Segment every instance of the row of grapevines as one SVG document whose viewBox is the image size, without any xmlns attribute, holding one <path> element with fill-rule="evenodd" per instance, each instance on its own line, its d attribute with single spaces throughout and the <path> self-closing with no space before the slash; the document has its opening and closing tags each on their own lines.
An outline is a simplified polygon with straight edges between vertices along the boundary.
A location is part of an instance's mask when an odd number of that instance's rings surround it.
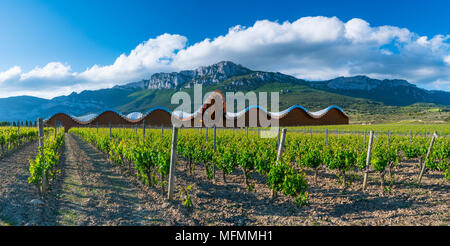
<svg viewBox="0 0 450 246">
<path fill-rule="evenodd" d="M 277 163 L 277 138 L 261 138 L 251 135 L 247 138 L 246 133 L 242 131 L 222 133 L 217 135 L 216 140 L 216 150 L 213 149 L 213 134 L 209 134 L 208 138 L 197 130 L 189 130 L 183 129 L 178 141 L 177 152 L 187 160 L 187 168 L 193 169 L 196 163 L 202 164 L 209 179 L 214 178 L 214 168 L 221 170 L 224 182 L 228 182 L 226 176 L 238 170 L 242 171 L 243 181 L 248 190 L 254 189 L 255 185 L 251 183 L 250 179 L 253 173 L 257 174 L 267 179 L 267 184 L 273 191 L 280 192 L 286 195 L 294 197 L 296 201 L 299 205 L 306 203 L 308 198 L 307 185 L 304 172 L 294 167 L 288 160 L 290 158 L 283 158 Z"/>
<path fill-rule="evenodd" d="M 306 189 L 307 185 L 302 171 L 296 169 L 288 162 L 281 160 L 279 164 L 275 165 L 276 157 L 276 139 L 246 138 L 244 133 L 228 134 L 222 134 L 216 138 L 216 149 L 213 148 L 213 134 L 209 133 L 208 140 L 205 135 L 196 130 L 182 129 L 178 137 L 177 152 L 179 156 L 186 159 L 186 168 L 192 172 L 198 164 L 203 165 L 207 178 L 214 179 L 215 169 L 222 170 L 224 179 L 238 168 L 242 171 L 245 184 L 250 191 L 254 186 L 249 180 L 252 173 L 258 173 L 264 176 L 269 180 L 268 185 L 272 189 L 294 197 L 300 203 L 305 203 L 307 199 Z M 109 129 L 97 129 L 78 128 L 70 130 L 108 155 L 110 160 L 117 164 L 133 163 L 138 175 L 144 183 L 151 185 L 159 184 L 163 189 L 170 167 L 170 133 L 162 137 L 159 131 L 147 131 L 147 136 L 145 140 L 133 130 L 128 129 L 113 129 L 110 135 Z M 276 171 L 271 171 L 276 166 Z"/>
<path fill-rule="evenodd" d="M 308 134 L 288 133 L 285 144 L 283 157 L 277 164 L 277 138 L 261 138 L 253 133 L 248 136 L 244 131 L 228 131 L 218 130 L 215 149 L 213 147 L 213 134 L 206 135 L 199 130 L 187 129 L 180 129 L 177 147 L 178 155 L 186 159 L 186 168 L 192 172 L 196 166 L 203 166 L 208 179 L 214 179 L 216 169 L 221 170 L 223 179 L 226 183 L 226 176 L 238 170 L 242 171 L 243 181 L 249 190 L 254 188 L 250 178 L 256 173 L 266 178 L 268 186 L 273 190 L 295 198 L 299 204 L 305 204 L 308 196 L 304 169 L 309 168 L 314 170 L 316 180 L 319 167 L 324 166 L 331 170 L 335 170 L 345 189 L 347 185 L 346 177 L 349 170 L 362 171 L 366 169 L 368 139 L 360 135 L 330 136 L 323 134 Z M 169 167 L 170 155 L 170 133 L 162 137 L 159 131 L 148 132 L 145 142 L 141 134 L 131 130 L 121 129 L 114 129 L 111 135 L 108 129 L 102 129 L 98 132 L 94 129 L 73 129 L 72 131 L 94 145 L 99 149 L 108 154 L 113 162 L 119 164 L 134 164 L 140 178 L 149 185 L 158 184 L 164 186 Z M 417 136 L 415 137 L 376 135 L 373 141 L 372 154 L 370 168 L 380 175 L 382 191 L 384 187 L 384 176 L 387 169 L 392 176 L 392 169 L 403 158 L 417 158 L 424 160 L 429 142 L 429 138 Z M 440 137 L 436 142 L 430 157 L 426 162 L 428 168 L 444 171 L 448 179 L 449 138 Z"/>
<path fill-rule="evenodd" d="M 147 131 L 147 136 L 144 141 L 142 136 L 136 133 L 135 130 L 125 129 L 115 130 L 110 134 L 109 129 L 98 129 L 74 128 L 70 132 L 74 133 L 88 142 L 95 146 L 101 151 L 108 155 L 110 161 L 118 165 L 126 165 L 131 172 L 133 163 L 137 174 L 144 184 L 151 186 L 159 185 L 162 189 L 167 185 L 166 177 L 168 176 L 170 165 L 170 141 L 169 137 L 161 137 L 150 130 Z"/>
<path fill-rule="evenodd" d="M 39 191 L 42 191 L 42 186 L 44 181 L 43 178 L 46 178 L 47 180 L 55 178 L 57 171 L 56 165 L 60 162 L 61 148 L 64 141 L 64 129 L 61 128 L 57 130 L 56 138 L 54 132 L 50 129 L 46 129 L 43 142 L 44 147 L 39 147 L 38 152 L 35 158 L 29 160 L 29 169 L 30 177 L 28 178 L 28 182 L 36 185 Z M 44 177 L 44 173 L 46 174 Z"/>
<path fill-rule="evenodd" d="M 303 167 L 314 169 L 316 174 L 318 167 L 322 164 L 329 168 L 328 169 L 337 171 L 344 184 L 344 189 L 346 184 L 346 173 L 350 170 L 364 170 L 366 166 L 368 140 L 361 136 L 355 135 L 337 136 L 328 136 L 328 141 L 325 140 L 325 135 L 316 134 L 313 138 L 308 134 L 294 134 L 288 142 L 287 151 L 290 152 L 291 160 L 295 160 L 297 164 Z M 415 158 L 419 158 L 420 165 L 425 159 L 430 141 L 430 138 L 422 137 L 415 137 L 411 139 L 409 137 L 380 135 L 374 137 L 370 167 L 380 175 L 381 187 L 384 191 L 384 175 L 387 170 L 392 178 L 392 168 L 399 163 L 402 158 L 410 159 Z M 449 138 L 445 137 L 439 137 L 435 142 L 429 159 L 426 160 L 426 164 L 429 169 L 437 170 L 445 172 L 445 177 L 449 179 Z"/>
<path fill-rule="evenodd" d="M 6 155 L 6 152 L 15 149 L 24 144 L 34 140 L 37 138 L 37 132 L 38 134 L 37 128 L 25 127 L 19 129 L 15 127 L 0 127 L 0 143 L 1 149 L 0 156 Z"/>
</svg>

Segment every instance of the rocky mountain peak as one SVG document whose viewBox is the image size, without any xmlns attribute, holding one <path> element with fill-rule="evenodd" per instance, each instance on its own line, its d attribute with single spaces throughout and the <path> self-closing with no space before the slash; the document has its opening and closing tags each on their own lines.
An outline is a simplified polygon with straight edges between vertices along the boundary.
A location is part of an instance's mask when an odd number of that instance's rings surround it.
<svg viewBox="0 0 450 246">
<path fill-rule="evenodd" d="M 184 85 L 189 82 L 207 84 L 219 83 L 231 77 L 236 76 L 248 74 L 253 71 L 240 65 L 236 64 L 230 61 L 221 61 L 221 62 L 208 66 L 204 66 L 197 68 L 193 70 L 186 70 L 178 72 L 166 73 L 157 73 L 152 75 L 145 86 L 145 88 L 152 89 L 166 89 L 179 87 Z"/>
<path fill-rule="evenodd" d="M 221 61 L 221 62 L 214 64 L 210 66 L 203 66 L 198 68 L 194 70 L 196 77 L 200 78 L 201 77 L 207 77 L 205 76 L 211 77 L 214 79 L 222 80 L 230 77 L 235 76 L 244 75 L 252 72 L 251 70 L 242 66 L 229 61 Z"/>
</svg>

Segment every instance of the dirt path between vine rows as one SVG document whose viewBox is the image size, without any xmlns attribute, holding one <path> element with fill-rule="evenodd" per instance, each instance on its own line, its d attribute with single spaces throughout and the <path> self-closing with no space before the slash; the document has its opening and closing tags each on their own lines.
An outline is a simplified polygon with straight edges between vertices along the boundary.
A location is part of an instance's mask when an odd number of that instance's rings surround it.
<svg viewBox="0 0 450 246">
<path fill-rule="evenodd" d="M 164 210 L 165 205 L 164 200 L 153 199 L 134 179 L 122 174 L 120 169 L 109 163 L 104 154 L 100 152 L 76 136 L 66 133 L 64 159 L 61 166 L 62 170 L 61 177 L 55 184 L 51 196 L 46 202 L 54 212 L 46 217 L 44 224 L 53 225 L 156 225 L 170 225 L 175 223 L 171 219 L 171 213 Z"/>
<path fill-rule="evenodd" d="M 61 172 L 51 184 L 51 189 L 41 205 L 33 205 L 30 201 L 38 197 L 36 188 L 27 182 L 28 172 L 28 159 L 36 154 L 37 143 L 31 144 L 1 160 L 0 167 L 0 225 L 231 225 L 379 225 L 450 225 L 450 204 L 449 181 L 444 181 L 442 172 L 427 171 L 420 187 L 414 185 L 420 167 L 417 160 L 402 161 L 394 169 L 394 179 L 391 185 L 386 177 L 387 192 L 380 196 L 379 187 L 379 177 L 373 173 L 369 176 L 367 192 L 361 192 L 362 173 L 358 172 L 348 174 L 349 186 L 344 193 L 334 172 L 324 169 L 319 172 L 317 184 L 313 179 L 312 170 L 306 170 L 310 197 L 310 205 L 297 208 L 293 199 L 282 195 L 272 202 L 265 178 L 255 173 L 251 174 L 250 182 L 255 188 L 248 192 L 243 183 L 242 171 L 238 170 L 227 176 L 227 183 L 223 183 L 220 170 L 213 183 L 206 177 L 204 167 L 197 163 L 192 174 L 185 169 L 185 160 L 179 157 L 175 175 L 175 200 L 170 203 L 164 200 L 165 194 L 158 188 L 153 188 L 143 185 L 137 178 L 135 173 L 129 173 L 125 165 L 120 167 L 108 161 L 106 155 L 75 135 L 66 134 L 62 159 L 60 164 Z M 180 190 L 189 185 L 191 186 L 192 207 L 186 209 L 178 199 Z"/>
<path fill-rule="evenodd" d="M 250 183 L 254 185 L 254 189 L 249 191 L 244 187 L 242 171 L 238 170 L 227 176 L 227 184 L 222 181 L 220 170 L 217 179 L 214 183 L 207 179 L 204 169 L 201 165 L 197 165 L 192 175 L 180 168 L 186 162 L 180 159 L 177 176 L 177 186 L 182 188 L 192 184 L 193 189 L 191 193 L 193 206 L 188 210 L 188 214 L 197 225 L 236 225 L 240 226 L 251 225 L 263 226 L 268 225 L 305 225 L 309 226 L 316 225 L 346 226 L 353 225 L 373 225 L 377 226 L 398 225 L 416 225 L 450 226 L 450 182 L 445 180 L 442 172 L 434 171 L 427 171 L 419 188 L 415 184 L 420 168 L 417 160 L 404 161 L 394 168 L 394 179 L 391 186 L 387 176 L 386 183 L 387 190 L 384 195 L 380 195 L 379 178 L 376 173 L 370 173 L 368 180 L 368 187 L 366 192 L 361 191 L 362 182 L 363 178 L 361 172 L 349 172 L 347 180 L 351 181 L 345 193 L 337 180 L 336 173 L 327 169 L 322 169 L 319 173 L 317 182 L 314 182 L 312 170 L 306 170 L 306 177 L 309 187 L 309 205 L 301 207 L 296 207 L 294 199 L 281 195 L 277 199 L 272 201 L 266 178 L 255 173 L 251 175 Z"/>
<path fill-rule="evenodd" d="M 225 225 L 233 226 L 248 225 L 450 225 L 449 198 L 449 182 L 444 180 L 442 172 L 427 171 L 420 188 L 413 185 L 417 176 L 419 168 L 417 160 L 404 161 L 394 168 L 394 181 L 392 187 L 386 182 L 391 191 L 380 197 L 379 192 L 379 177 L 375 174 L 370 174 L 368 182 L 368 188 L 365 193 L 361 192 L 362 176 L 360 172 L 350 173 L 348 179 L 352 181 L 346 192 L 342 192 L 341 186 L 337 181 L 335 173 L 326 169 L 319 171 L 318 182 L 314 184 L 312 170 L 307 170 L 310 198 L 310 205 L 297 208 L 293 199 L 282 195 L 273 202 L 270 198 L 270 190 L 264 177 L 252 173 L 250 182 L 256 187 L 248 192 L 244 185 L 241 171 L 237 170 L 227 177 L 227 183 L 222 182 L 220 170 L 214 183 L 207 179 L 204 168 L 201 164 L 197 164 L 192 175 L 186 170 L 184 159 L 179 157 L 175 175 L 175 200 L 170 203 L 164 202 L 165 194 L 158 189 L 145 186 L 140 183 L 134 174 L 127 173 L 121 168 L 107 161 L 106 155 L 76 136 L 68 135 L 67 144 L 73 147 L 74 151 L 67 149 L 67 153 L 76 153 L 79 162 L 85 162 L 82 167 L 86 169 L 81 177 L 85 177 L 99 187 L 104 187 L 98 191 L 103 195 L 98 195 L 90 201 L 96 208 L 91 216 L 80 213 L 78 218 L 90 218 L 94 220 L 77 224 L 101 225 L 105 224 L 118 225 L 122 224 L 143 225 Z M 194 189 L 190 192 L 192 199 L 192 207 L 186 209 L 178 199 L 180 190 L 189 185 Z M 74 205 L 74 210 L 80 207 L 90 208 L 82 203 Z"/>
<path fill-rule="evenodd" d="M 48 208 L 36 206 L 30 202 L 34 199 L 39 198 L 38 192 L 36 187 L 28 183 L 29 172 L 28 170 L 29 164 L 28 160 L 35 157 L 37 153 L 37 140 L 16 150 L 0 160 L 0 225 L 26 225 L 39 224 L 41 221 L 41 216 Z"/>
<path fill-rule="evenodd" d="M 139 182 L 134 173 L 129 173 L 122 168 L 110 163 L 104 154 L 78 137 L 70 134 L 66 134 L 64 143 L 63 152 L 58 168 L 59 172 L 56 179 L 50 182 L 50 189 L 44 197 L 40 197 L 35 186 L 28 184 L 28 160 L 37 154 L 37 142 L 29 145 L 0 160 L 0 226 L 9 225 L 36 225 L 43 226 L 66 225 L 93 225 L 97 226 L 108 225 L 169 225 L 194 224 L 191 220 L 165 200 L 159 189 L 150 188 Z"/>
</svg>

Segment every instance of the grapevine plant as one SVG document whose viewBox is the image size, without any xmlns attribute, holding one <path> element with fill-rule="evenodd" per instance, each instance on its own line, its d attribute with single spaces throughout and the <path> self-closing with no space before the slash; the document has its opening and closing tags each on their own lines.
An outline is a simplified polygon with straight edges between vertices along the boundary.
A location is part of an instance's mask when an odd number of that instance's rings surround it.
<svg viewBox="0 0 450 246">
<path fill-rule="evenodd" d="M 60 160 L 61 150 L 64 140 L 64 129 L 58 129 L 56 135 L 50 132 L 44 133 L 43 144 L 43 148 L 39 146 L 38 153 L 34 159 L 29 159 L 29 169 L 30 177 L 28 178 L 28 182 L 36 185 L 39 191 L 42 192 L 44 178 L 48 180 L 50 179 L 54 179 L 58 170 L 56 167 Z"/>
<path fill-rule="evenodd" d="M 278 138 L 261 138 L 255 134 L 247 135 L 245 131 L 217 131 L 215 149 L 213 145 L 214 135 L 210 132 L 206 140 L 205 133 L 197 129 L 180 129 L 176 145 L 178 160 L 184 160 L 186 170 L 192 177 L 196 168 L 204 168 L 204 173 L 209 180 L 214 180 L 214 170 L 217 168 L 221 174 L 225 185 L 229 182 L 227 176 L 234 174 L 242 175 L 242 182 L 250 192 L 256 187 L 252 179 L 255 174 L 266 180 L 266 185 L 272 190 L 294 198 L 298 205 L 305 205 L 308 201 L 308 187 L 305 170 L 310 169 L 314 171 L 314 182 L 318 180 L 318 171 L 321 166 L 335 171 L 345 190 L 348 185 L 347 177 L 349 172 L 358 172 L 366 170 L 367 152 L 368 148 L 367 139 L 362 136 L 348 135 L 339 136 L 320 134 L 314 134 L 288 133 L 283 150 L 281 160 L 277 163 Z M 70 130 L 108 155 L 111 162 L 121 165 L 127 163 L 128 169 L 134 171 L 139 179 L 145 184 L 151 186 L 159 186 L 162 190 L 167 182 L 170 165 L 171 141 L 171 134 L 163 135 L 148 129 L 145 140 L 140 133 L 133 129 L 116 130 L 109 134 L 109 129 L 100 129 L 99 133 L 94 129 L 77 128 Z M 428 139 L 424 137 L 386 136 L 376 135 L 373 141 L 371 162 L 368 167 L 378 173 L 382 189 L 384 189 L 384 177 L 386 170 L 392 175 L 393 169 L 403 157 L 410 160 L 416 158 L 425 161 L 427 168 L 444 172 L 445 176 L 449 179 L 449 138 L 438 138 L 429 159 L 425 160 Z"/>
</svg>

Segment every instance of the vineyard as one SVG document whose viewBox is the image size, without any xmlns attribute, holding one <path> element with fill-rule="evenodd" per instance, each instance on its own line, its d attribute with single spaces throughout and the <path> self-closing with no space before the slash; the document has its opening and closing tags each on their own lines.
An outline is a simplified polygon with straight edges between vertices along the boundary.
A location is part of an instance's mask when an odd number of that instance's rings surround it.
<svg viewBox="0 0 450 246">
<path fill-rule="evenodd" d="M 390 124 L 385 124 L 363 125 L 345 125 L 323 126 L 312 126 L 292 127 L 288 129 L 295 131 L 299 131 L 306 132 L 304 131 L 322 132 L 329 131 L 330 133 L 351 134 L 356 134 L 361 135 L 369 130 L 373 130 L 375 133 L 385 135 L 389 133 L 391 134 L 405 136 L 405 137 L 414 136 L 419 136 L 430 137 L 435 131 L 440 136 L 450 136 L 450 129 L 448 124 L 427 124 L 395 123 Z"/>
<path fill-rule="evenodd" d="M 59 129 L 55 128 L 53 132 L 49 131 L 45 132 L 43 137 L 41 139 L 42 142 L 38 149 L 38 153 L 35 158 L 29 161 L 29 168 L 30 176 L 28 179 L 29 183 L 35 184 L 40 194 L 44 192 L 47 188 L 48 183 L 50 179 L 55 179 L 57 171 L 57 165 L 60 161 L 61 149 L 63 144 L 64 138 L 64 133 L 63 129 Z"/>
<path fill-rule="evenodd" d="M 195 129 L 183 129 L 179 137 L 176 148 L 179 156 L 185 160 L 185 169 L 191 171 L 197 168 L 204 168 L 205 175 L 213 182 L 217 177 L 216 172 L 220 172 L 222 180 L 226 183 L 226 176 L 238 170 L 242 172 L 243 183 L 249 192 L 253 189 L 250 179 L 251 174 L 255 173 L 267 180 L 267 185 L 274 193 L 279 192 L 293 197 L 298 205 L 306 205 L 308 200 L 307 184 L 304 169 L 314 169 L 316 183 L 318 168 L 322 165 L 329 169 L 336 172 L 336 182 L 342 183 L 342 189 L 345 190 L 348 184 L 346 175 L 349 171 L 362 172 L 368 168 L 380 177 L 380 192 L 385 193 L 385 184 L 384 175 L 387 170 L 391 181 L 394 175 L 393 168 L 403 159 L 419 158 L 419 165 L 425 164 L 426 168 L 444 173 L 445 179 L 450 179 L 450 168 L 449 164 L 450 150 L 450 143 L 449 138 L 438 138 L 434 144 L 434 149 L 426 160 L 429 139 L 425 137 L 408 138 L 395 136 L 376 136 L 372 149 L 372 157 L 369 167 L 366 167 L 368 139 L 362 136 L 331 136 L 320 134 L 291 134 L 286 137 L 285 149 L 281 159 L 277 160 L 277 149 L 280 138 L 261 138 L 256 134 L 249 135 L 244 131 L 217 130 L 218 134 L 214 137 L 210 128 L 210 135 Z M 144 184 L 151 186 L 160 186 L 162 190 L 166 186 L 170 163 L 170 152 L 171 134 L 157 131 L 150 132 L 147 137 L 133 129 L 122 129 L 114 131 L 107 129 L 85 129 L 79 128 L 72 131 L 108 155 L 110 160 L 117 165 L 126 165 L 130 171 L 134 167 L 137 174 Z"/>
<path fill-rule="evenodd" d="M 25 144 L 36 139 L 38 132 L 36 128 L 25 127 L 21 128 L 13 127 L 0 127 L 0 145 L 1 147 L 0 158 L 15 150 L 19 148 Z"/>
<path fill-rule="evenodd" d="M 67 152 L 76 144 L 81 149 L 73 153 L 85 152 L 88 158 L 75 165 L 83 165 L 87 161 L 95 169 L 92 152 L 99 151 L 107 162 L 98 173 L 112 168 L 121 180 L 137 180 L 130 188 L 139 193 L 152 194 L 150 199 L 157 200 L 162 214 L 168 207 L 178 209 L 186 220 L 179 222 L 167 222 L 171 224 L 215 224 L 216 214 L 203 214 L 211 209 L 208 204 L 215 204 L 223 209 L 222 216 L 230 211 L 259 214 L 258 207 L 266 207 L 269 214 L 280 210 L 278 217 L 288 217 L 309 212 L 321 214 L 319 207 L 323 206 L 323 197 L 327 197 L 328 206 L 339 206 L 343 200 L 354 204 L 347 207 L 367 205 L 369 201 L 383 198 L 382 202 L 397 201 L 407 190 L 413 198 L 414 190 L 428 193 L 430 182 L 444 192 L 437 193 L 442 201 L 438 215 L 440 223 L 448 224 L 448 182 L 450 178 L 450 138 L 431 133 L 422 135 L 417 128 L 415 134 L 407 134 L 413 130 L 403 132 L 380 129 L 374 132 L 369 128 L 335 132 L 328 128 L 292 128 L 277 131 L 274 138 L 261 138 L 262 129 L 225 129 L 219 128 L 183 129 L 147 129 L 137 128 L 74 128 L 66 135 L 62 129 L 45 128 L 41 146 L 30 158 L 27 167 L 29 185 L 33 185 L 44 201 L 51 201 L 44 196 L 51 196 L 58 188 L 59 180 L 64 178 L 64 165 L 59 162 L 67 162 Z M 37 130 L 33 128 L 26 129 L 0 128 L 0 142 L 8 151 L 38 138 Z M 273 216 L 264 215 L 268 224 L 285 224 L 338 223 L 329 220 L 329 216 L 311 215 L 316 217 L 300 222 L 277 222 Z M 220 224 L 266 224 L 256 219 L 246 219 L 218 219 Z M 388 206 L 374 202 L 371 206 Z M 168 195 L 172 200 L 167 203 Z"/>
</svg>

